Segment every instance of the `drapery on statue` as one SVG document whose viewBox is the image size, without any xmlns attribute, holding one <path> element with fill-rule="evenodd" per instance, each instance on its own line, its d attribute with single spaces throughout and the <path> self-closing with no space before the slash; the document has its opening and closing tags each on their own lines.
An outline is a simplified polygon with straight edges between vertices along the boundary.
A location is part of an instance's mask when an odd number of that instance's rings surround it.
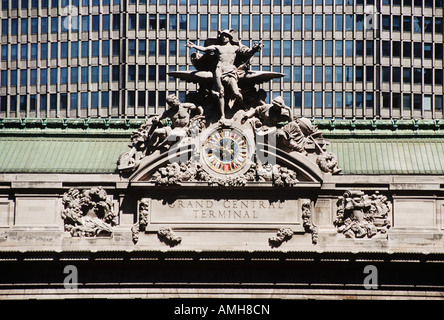
<svg viewBox="0 0 444 320">
<path fill-rule="evenodd" d="M 244 72 L 251 57 L 263 47 L 262 43 L 257 43 L 251 48 L 249 48 L 233 38 L 233 29 L 220 31 L 214 44 L 207 44 L 204 46 L 200 46 L 188 41 L 187 46 L 205 53 L 205 57 L 198 55 L 193 55 L 192 60 L 197 70 L 201 69 L 213 72 L 213 84 L 212 93 L 218 100 L 222 120 L 225 119 L 225 86 L 230 90 L 230 94 L 239 102 L 243 102 L 243 97 L 238 85 L 239 73 Z"/>
</svg>

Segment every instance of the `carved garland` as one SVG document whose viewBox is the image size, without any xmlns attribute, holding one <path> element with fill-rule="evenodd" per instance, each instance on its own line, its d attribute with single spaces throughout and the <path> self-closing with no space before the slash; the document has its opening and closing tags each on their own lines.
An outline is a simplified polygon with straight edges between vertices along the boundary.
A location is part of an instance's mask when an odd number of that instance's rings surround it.
<svg viewBox="0 0 444 320">
<path fill-rule="evenodd" d="M 312 234 L 312 244 L 315 245 L 318 243 L 318 229 L 316 225 L 312 222 L 311 215 L 312 215 L 311 210 L 311 201 L 307 199 L 302 204 L 302 214 L 303 226 L 306 232 Z M 275 247 L 279 247 L 282 243 L 291 239 L 294 233 L 290 228 L 281 228 L 274 237 L 269 238 L 269 242 L 270 246 Z"/>
<path fill-rule="evenodd" d="M 100 187 L 87 189 L 80 192 L 78 189 L 72 188 L 63 195 L 62 203 L 64 208 L 61 212 L 61 216 L 64 221 L 64 229 L 70 233 L 73 237 L 90 237 L 107 236 L 111 235 L 113 231 L 112 227 L 117 225 L 117 215 L 113 208 L 112 202 L 108 198 L 106 191 Z"/>
</svg>

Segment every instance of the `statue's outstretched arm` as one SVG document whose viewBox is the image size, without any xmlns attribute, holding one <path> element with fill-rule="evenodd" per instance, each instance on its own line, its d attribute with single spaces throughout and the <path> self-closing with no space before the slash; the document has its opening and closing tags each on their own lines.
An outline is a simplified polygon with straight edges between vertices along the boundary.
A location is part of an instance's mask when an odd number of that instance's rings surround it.
<svg viewBox="0 0 444 320">
<path fill-rule="evenodd" d="M 193 48 L 199 51 L 206 52 L 211 52 L 215 50 L 214 47 L 209 46 L 209 47 L 200 46 L 195 44 L 188 40 L 186 46 L 190 48 Z"/>
</svg>

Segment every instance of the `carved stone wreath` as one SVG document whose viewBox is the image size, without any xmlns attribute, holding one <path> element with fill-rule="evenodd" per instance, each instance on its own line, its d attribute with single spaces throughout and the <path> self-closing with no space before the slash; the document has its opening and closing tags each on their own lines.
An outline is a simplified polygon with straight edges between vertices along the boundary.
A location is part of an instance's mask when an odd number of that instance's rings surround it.
<svg viewBox="0 0 444 320">
<path fill-rule="evenodd" d="M 348 238 L 371 238 L 378 235 L 385 234 L 391 226 L 389 218 L 390 209 L 387 197 L 377 192 L 369 196 L 361 191 L 346 191 L 343 196 L 339 197 L 337 204 L 337 209 L 336 218 L 334 222 L 338 232 L 343 234 Z"/>
<path fill-rule="evenodd" d="M 73 237 L 88 237 L 109 236 L 113 233 L 113 228 L 117 223 L 117 215 L 113 208 L 112 202 L 108 198 L 106 191 L 100 187 L 95 187 L 90 189 L 86 189 L 81 192 L 78 189 L 72 188 L 63 195 L 62 203 L 64 208 L 61 212 L 61 216 L 64 221 L 64 229 L 70 233 Z"/>
</svg>

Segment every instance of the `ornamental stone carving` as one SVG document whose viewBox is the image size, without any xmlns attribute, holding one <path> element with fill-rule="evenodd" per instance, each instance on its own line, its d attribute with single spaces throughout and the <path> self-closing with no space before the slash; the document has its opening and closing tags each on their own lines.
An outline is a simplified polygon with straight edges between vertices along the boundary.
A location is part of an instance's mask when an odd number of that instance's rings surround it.
<svg viewBox="0 0 444 320">
<path fill-rule="evenodd" d="M 81 192 L 78 189 L 72 188 L 63 195 L 62 203 L 64 207 L 60 215 L 64 221 L 64 229 L 74 237 L 92 237 L 109 236 L 113 233 L 113 228 L 117 223 L 117 215 L 114 210 L 112 202 L 108 198 L 107 192 L 102 187 L 95 187 L 90 189 L 86 189 Z"/>
<path fill-rule="evenodd" d="M 343 234 L 348 238 L 370 238 L 385 234 L 391 225 L 389 217 L 390 209 L 387 197 L 377 192 L 371 195 L 368 195 L 361 191 L 347 191 L 337 200 L 337 210 L 334 222 L 338 232 Z"/>
<path fill-rule="evenodd" d="M 198 50 L 190 57 L 195 70 L 170 72 L 169 76 L 188 82 L 197 83 L 198 91 L 188 92 L 184 102 L 174 95 L 166 97 L 167 108 L 161 115 L 150 117 L 131 137 L 129 145 L 130 150 L 121 154 L 117 162 L 117 167 L 122 175 L 133 175 L 147 167 L 147 163 L 158 163 L 158 160 L 168 158 L 171 165 L 162 164 L 163 168 L 153 167 L 152 170 L 158 170 L 154 179 L 158 185 L 173 185 L 183 181 L 190 181 L 198 175 L 199 168 L 181 168 L 183 161 L 172 161 L 166 155 L 167 151 L 175 151 L 178 144 L 182 143 L 190 147 L 211 178 L 207 178 L 204 174 L 196 181 L 208 181 L 210 185 L 242 185 L 249 181 L 245 174 L 251 164 L 258 164 L 252 157 L 257 156 L 257 145 L 271 153 L 299 154 L 298 161 L 313 162 L 323 173 L 338 174 L 340 170 L 336 156 L 327 150 L 328 142 L 308 118 L 297 118 L 281 96 L 275 97 L 267 103 L 267 92 L 255 86 L 281 77 L 285 74 L 274 72 L 250 70 L 250 61 L 263 47 L 262 43 L 256 43 L 250 48 L 237 39 L 235 30 L 221 30 L 216 38 L 207 39 L 203 46 L 188 42 L 186 46 Z M 289 161 L 279 156 L 279 162 L 260 161 L 264 164 L 281 165 L 278 176 L 275 169 L 273 181 L 275 186 L 292 186 L 298 181 L 289 170 L 293 170 L 291 163 L 294 159 Z M 245 132 L 251 132 L 252 139 L 246 137 Z M 211 128 L 212 133 L 204 135 Z M 180 172 L 180 177 L 174 174 Z"/>
<path fill-rule="evenodd" d="M 181 243 L 182 239 L 182 238 L 176 235 L 173 230 L 169 227 L 162 227 L 164 228 L 160 228 L 158 232 L 158 236 L 159 240 L 171 247 L 173 247 Z"/>
</svg>

